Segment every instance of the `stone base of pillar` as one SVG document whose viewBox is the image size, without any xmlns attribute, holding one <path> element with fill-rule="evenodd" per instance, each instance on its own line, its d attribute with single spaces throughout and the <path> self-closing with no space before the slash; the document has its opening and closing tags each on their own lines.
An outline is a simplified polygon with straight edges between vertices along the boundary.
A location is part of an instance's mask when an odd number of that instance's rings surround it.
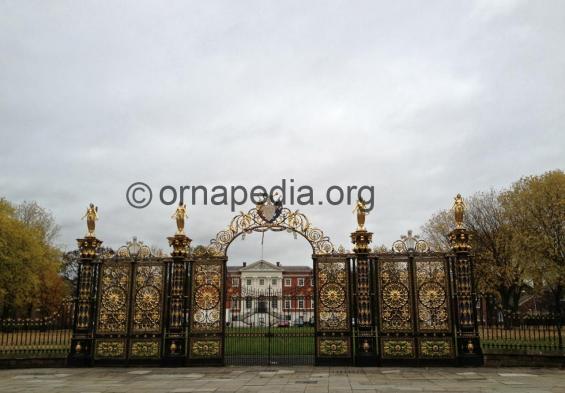
<svg viewBox="0 0 565 393">
<path fill-rule="evenodd" d="M 368 367 L 373 367 L 377 366 L 378 361 L 378 357 L 376 352 L 377 346 L 377 341 L 375 337 L 357 337 L 355 340 L 356 349 L 355 358 L 355 366 Z"/>
<path fill-rule="evenodd" d="M 480 366 L 484 365 L 484 359 L 481 348 L 480 343 L 479 337 L 463 337 L 459 336 L 461 337 L 457 337 L 458 361 L 458 365 L 465 366 Z"/>
<path fill-rule="evenodd" d="M 67 358 L 67 365 L 71 367 L 86 367 L 91 366 L 93 362 L 94 344 L 94 340 L 90 338 L 85 337 L 85 338 L 76 337 L 71 340 L 71 350 Z"/>
</svg>

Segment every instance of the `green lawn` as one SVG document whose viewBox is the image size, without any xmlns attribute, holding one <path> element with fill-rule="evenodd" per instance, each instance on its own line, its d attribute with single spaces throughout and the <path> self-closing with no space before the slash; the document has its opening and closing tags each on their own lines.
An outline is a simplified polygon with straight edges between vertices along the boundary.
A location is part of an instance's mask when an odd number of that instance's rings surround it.
<svg viewBox="0 0 565 393">
<path fill-rule="evenodd" d="M 314 327 L 289 327 L 287 328 L 245 328 L 230 328 L 226 329 L 225 345 L 225 352 L 226 356 L 245 355 L 252 356 L 266 356 L 270 354 L 271 356 L 284 355 L 313 355 L 315 350 L 314 341 Z"/>
</svg>

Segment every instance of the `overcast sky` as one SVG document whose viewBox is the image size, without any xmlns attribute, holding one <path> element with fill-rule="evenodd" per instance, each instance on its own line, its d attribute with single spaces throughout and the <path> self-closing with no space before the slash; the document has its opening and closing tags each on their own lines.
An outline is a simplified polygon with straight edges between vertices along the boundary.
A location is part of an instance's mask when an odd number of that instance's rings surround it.
<svg viewBox="0 0 565 393">
<path fill-rule="evenodd" d="M 57 243 L 73 250 L 76 238 L 85 235 L 85 222 L 80 219 L 90 201 L 99 206 L 98 237 L 115 249 L 133 236 L 167 250 L 166 238 L 175 232 L 171 206 L 164 206 L 155 199 L 146 209 L 134 209 L 126 203 L 125 191 L 133 181 L 144 181 L 155 189 L 165 185 L 277 185 L 284 178 L 312 186 L 318 196 L 330 185 L 374 185 L 376 205 L 366 220 L 376 243 L 389 245 L 408 229 L 417 230 L 437 210 L 451 207 L 453 195 L 506 187 L 521 176 L 565 167 L 565 1 L 482 1 L 408 2 L 386 1 L 162 2 L 126 1 L 0 1 L 0 195 L 12 201 L 35 200 L 53 212 L 62 229 Z M 337 244 L 349 245 L 349 233 L 356 227 L 351 205 L 299 207 Z M 195 243 L 206 244 L 234 216 L 229 207 L 189 206 L 188 233 Z M 266 233 L 264 258 L 295 264 L 308 262 L 309 244 L 286 233 Z M 237 242 L 229 249 L 230 262 L 252 261 L 261 256 L 259 235 Z"/>
</svg>

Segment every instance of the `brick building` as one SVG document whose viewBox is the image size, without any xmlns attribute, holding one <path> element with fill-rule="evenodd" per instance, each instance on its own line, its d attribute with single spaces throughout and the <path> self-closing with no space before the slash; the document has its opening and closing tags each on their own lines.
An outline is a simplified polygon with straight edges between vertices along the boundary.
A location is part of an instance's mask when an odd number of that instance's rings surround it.
<svg viewBox="0 0 565 393">
<path fill-rule="evenodd" d="M 249 264 L 245 262 L 240 266 L 228 266 L 227 278 L 226 321 L 232 325 L 242 327 L 263 326 L 267 325 L 276 326 L 299 326 L 313 323 L 314 292 L 313 281 L 313 269 L 307 266 L 282 266 L 279 262 L 273 263 L 264 260 L 260 260 Z"/>
</svg>

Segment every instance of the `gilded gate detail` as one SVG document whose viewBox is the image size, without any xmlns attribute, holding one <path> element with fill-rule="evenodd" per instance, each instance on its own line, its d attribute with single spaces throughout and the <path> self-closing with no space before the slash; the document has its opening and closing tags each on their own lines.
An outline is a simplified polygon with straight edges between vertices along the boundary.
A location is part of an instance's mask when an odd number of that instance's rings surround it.
<svg viewBox="0 0 565 393">
<path fill-rule="evenodd" d="M 193 293 L 192 302 L 193 306 L 191 324 L 191 332 L 203 332 L 217 333 L 222 331 L 221 320 L 222 302 L 222 285 L 223 277 L 222 264 L 211 261 L 206 260 L 195 262 L 193 266 Z"/>
<path fill-rule="evenodd" d="M 142 265 L 136 267 L 135 290 L 135 303 L 133 321 L 133 329 L 134 333 L 159 333 L 161 329 L 162 309 L 162 298 L 161 294 L 163 289 L 163 266 L 159 265 Z"/>
<path fill-rule="evenodd" d="M 194 359 L 221 359 L 223 352 L 224 311 L 224 278 L 225 260 L 216 258 L 203 256 L 199 256 L 192 262 L 192 285 L 190 330 L 191 334 L 189 341 L 189 358 Z"/>
<path fill-rule="evenodd" d="M 130 266 L 125 264 L 107 264 L 102 267 L 100 294 L 100 304 L 97 329 L 97 333 L 126 333 L 127 329 L 128 317 L 129 291 L 130 279 Z"/>
<path fill-rule="evenodd" d="M 446 260 L 435 260 L 416 261 L 416 277 L 417 293 L 418 325 L 420 331 L 441 332 L 449 332 L 449 302 L 447 289 Z"/>
<path fill-rule="evenodd" d="M 336 248 L 322 231 L 312 225 L 303 213 L 282 207 L 282 202 L 267 199 L 246 213 L 242 212 L 207 245 L 191 246 L 191 240 L 184 231 L 185 206 L 177 208 L 177 233 L 168 239 L 173 249 L 170 255 L 152 252 L 151 248 L 135 239 L 113 253 L 100 253 L 101 241 L 94 237 L 94 225 L 91 219 L 88 236 L 78 240 L 80 255 L 74 326 L 69 363 L 77 365 L 109 364 L 220 365 L 227 359 L 242 355 L 237 351 L 244 338 L 256 346 L 268 341 L 268 348 L 258 352 L 268 352 L 269 364 L 284 360 L 281 351 L 287 351 L 290 365 L 301 355 L 318 365 L 444 364 L 483 364 L 474 308 L 473 260 L 469 243 L 470 235 L 462 225 L 462 198 L 457 196 L 456 227 L 449 235 L 451 251 L 437 253 L 410 231 L 388 249 L 371 250 L 372 235 L 365 226 L 366 204 L 361 200 L 356 204 L 358 227 L 351 235 L 354 250 L 348 251 L 343 247 Z M 240 293 L 235 297 L 232 286 L 227 286 L 227 249 L 233 240 L 251 233 L 286 232 L 304 237 L 312 247 L 313 283 L 307 289 L 308 297 L 299 295 L 300 308 L 310 310 L 308 318 L 296 318 L 290 314 L 289 294 L 281 292 L 280 299 L 269 291 L 267 301 L 261 296 L 256 303 L 244 303 L 245 309 L 226 317 L 226 297 L 230 302 L 241 301 Z M 245 322 L 252 313 L 263 314 L 266 333 L 256 333 L 260 326 Z M 299 351 L 288 344 L 300 340 Z M 237 338 L 226 342 L 225 336 Z M 276 344 L 288 338 L 284 345 Z"/>
<path fill-rule="evenodd" d="M 408 260 L 407 258 L 395 259 L 385 258 L 379 261 L 379 283 L 378 287 L 381 288 L 381 296 L 379 297 L 381 313 L 380 318 L 381 328 L 383 332 L 402 332 L 411 331 L 412 325 L 411 296 Z"/>
<path fill-rule="evenodd" d="M 315 261 L 315 269 L 316 273 L 315 284 L 318 289 L 318 295 L 316 316 L 317 338 L 317 352 L 319 357 L 349 357 L 351 353 L 351 342 L 350 331 L 351 327 L 349 297 L 349 262 L 348 258 L 332 257 L 325 257 Z"/>
</svg>

